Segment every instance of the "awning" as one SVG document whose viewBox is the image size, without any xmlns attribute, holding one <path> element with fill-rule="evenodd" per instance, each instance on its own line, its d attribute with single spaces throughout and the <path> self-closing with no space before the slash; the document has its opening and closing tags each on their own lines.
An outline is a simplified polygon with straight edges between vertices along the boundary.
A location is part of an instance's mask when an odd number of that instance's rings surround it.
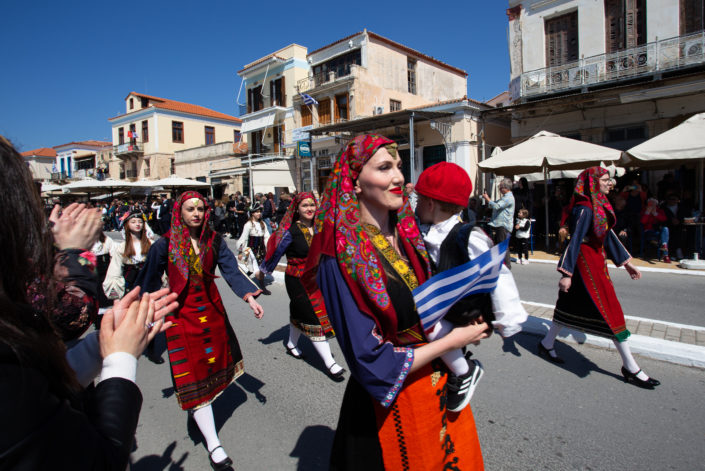
<svg viewBox="0 0 705 471">
<path fill-rule="evenodd" d="M 272 110 L 265 114 L 254 116 L 251 118 L 244 118 L 240 130 L 241 134 L 253 132 L 270 127 L 273 125 L 277 111 L 278 110 Z"/>
<path fill-rule="evenodd" d="M 408 125 L 411 117 L 413 116 L 415 122 L 419 122 L 450 117 L 455 113 L 450 112 L 428 111 L 408 110 L 399 111 L 382 114 L 318 127 L 308 131 L 312 135 L 320 135 L 335 132 L 343 132 L 360 133 L 395 126 Z"/>
<path fill-rule="evenodd" d="M 232 169 L 214 170 L 209 173 L 209 175 L 212 179 L 214 178 L 218 178 L 242 175 L 247 173 L 247 168 L 239 168 L 237 169 Z"/>
</svg>

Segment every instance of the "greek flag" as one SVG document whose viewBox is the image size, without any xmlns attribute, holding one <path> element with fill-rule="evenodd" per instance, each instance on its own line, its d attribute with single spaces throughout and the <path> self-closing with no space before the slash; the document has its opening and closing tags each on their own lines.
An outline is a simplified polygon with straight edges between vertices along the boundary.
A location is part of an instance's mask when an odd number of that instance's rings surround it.
<svg viewBox="0 0 705 471">
<path fill-rule="evenodd" d="M 303 104 L 308 106 L 313 105 L 317 105 L 319 104 L 314 98 L 309 95 L 304 93 L 300 93 L 303 99 Z"/>
<path fill-rule="evenodd" d="M 424 330 L 427 331 L 439 321 L 458 300 L 472 294 L 492 292 L 496 288 L 498 277 L 508 248 L 509 238 L 474 259 L 464 264 L 442 272 L 432 277 L 412 292 Z"/>
</svg>

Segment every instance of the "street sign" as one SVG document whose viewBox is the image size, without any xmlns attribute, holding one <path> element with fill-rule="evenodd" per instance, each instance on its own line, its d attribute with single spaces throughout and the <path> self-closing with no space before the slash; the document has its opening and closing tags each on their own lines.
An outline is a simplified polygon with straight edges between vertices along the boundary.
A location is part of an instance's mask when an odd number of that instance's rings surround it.
<svg viewBox="0 0 705 471">
<path fill-rule="evenodd" d="M 310 144 L 308 141 L 299 141 L 297 144 L 298 148 L 298 152 L 299 156 L 304 157 L 311 157 L 311 153 Z"/>
<path fill-rule="evenodd" d="M 292 130 L 292 141 L 296 142 L 297 141 L 309 140 L 309 135 L 308 131 L 313 129 L 313 125 L 309 125 L 303 127 L 297 128 Z"/>
</svg>

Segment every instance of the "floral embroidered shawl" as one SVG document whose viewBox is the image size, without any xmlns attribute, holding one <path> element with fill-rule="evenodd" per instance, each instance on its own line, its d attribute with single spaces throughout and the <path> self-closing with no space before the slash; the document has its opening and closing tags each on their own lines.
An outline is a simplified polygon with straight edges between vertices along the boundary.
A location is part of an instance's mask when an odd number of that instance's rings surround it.
<svg viewBox="0 0 705 471">
<path fill-rule="evenodd" d="M 360 220 L 359 202 L 353 188 L 356 180 L 363 166 L 381 146 L 387 146 L 394 151 L 397 145 L 391 140 L 378 135 L 362 135 L 355 138 L 348 144 L 337 160 L 327 182 L 315 219 L 314 236 L 302 280 L 308 292 L 317 289 L 315 282 L 317 267 L 322 255 L 334 256 L 360 310 L 374 319 L 385 340 L 396 341 L 397 317 L 386 290 L 386 275 L 372 243 Z M 419 282 L 423 283 L 430 275 L 428 256 L 408 199 L 405 195 L 404 202 L 396 214 L 396 227 L 400 243 Z"/>
<path fill-rule="evenodd" d="M 603 240 L 607 233 L 616 221 L 615 213 L 606 195 L 599 191 L 599 178 L 609 172 L 605 169 L 598 166 L 596 167 L 591 167 L 581 172 L 576 181 L 574 191 L 569 204 L 565 209 L 561 223 L 562 225 L 566 224 L 567 219 L 575 205 L 581 205 L 591 208 L 593 212 L 593 230 L 598 239 Z"/>
<path fill-rule="evenodd" d="M 189 231 L 181 216 L 181 207 L 186 200 L 196 198 L 204 202 L 205 214 L 199 244 L 201 266 L 205 266 L 204 262 L 209 251 L 212 247 L 212 243 L 216 233 L 210 230 L 209 224 L 210 213 L 207 201 L 201 194 L 195 191 L 187 191 L 178 196 L 172 211 L 171 226 L 170 232 L 164 236 L 169 237 L 169 246 L 168 250 L 169 258 L 169 281 L 172 291 L 180 293 L 188 282 L 189 274 L 189 253 L 191 246 Z"/>
<path fill-rule="evenodd" d="M 276 250 L 284 235 L 295 221 L 298 220 L 298 207 L 301 202 L 307 199 L 312 199 L 317 206 L 319 206 L 314 194 L 310 192 L 303 192 L 297 194 L 292 200 L 289 205 L 287 211 L 280 222 L 277 229 L 268 240 L 267 249 L 265 257 L 265 260 L 269 260 Z"/>
</svg>

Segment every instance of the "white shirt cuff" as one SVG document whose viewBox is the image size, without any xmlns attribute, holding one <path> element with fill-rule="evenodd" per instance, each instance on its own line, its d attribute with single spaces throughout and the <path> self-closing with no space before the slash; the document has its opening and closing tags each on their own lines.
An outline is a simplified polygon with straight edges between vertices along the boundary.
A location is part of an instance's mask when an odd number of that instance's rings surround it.
<svg viewBox="0 0 705 471">
<path fill-rule="evenodd" d="M 136 383 L 137 360 L 134 356 L 126 352 L 115 352 L 103 359 L 103 368 L 101 374 L 101 381 L 115 377 L 123 378 Z"/>
</svg>

